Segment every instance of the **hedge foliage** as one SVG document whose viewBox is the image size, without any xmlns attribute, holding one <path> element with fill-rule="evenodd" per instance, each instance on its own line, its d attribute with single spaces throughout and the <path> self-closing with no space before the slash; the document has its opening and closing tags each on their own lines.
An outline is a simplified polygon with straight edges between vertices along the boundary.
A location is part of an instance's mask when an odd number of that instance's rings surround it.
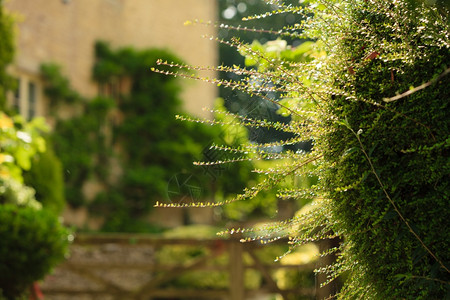
<svg viewBox="0 0 450 300">
<path fill-rule="evenodd" d="M 44 208 L 52 211 L 59 215 L 62 212 L 66 204 L 66 201 L 64 191 L 64 179 L 62 165 L 61 161 L 56 156 L 50 142 L 46 140 L 46 151 L 33 157 L 30 170 L 24 174 L 24 182 L 28 185 L 33 187 L 36 191 L 35 198 L 41 203 Z"/>
<path fill-rule="evenodd" d="M 338 278 L 345 279 L 344 286 L 337 297 L 348 299 L 444 299 L 450 297 L 449 244 L 448 219 L 450 161 L 449 156 L 449 94 L 450 72 L 449 15 L 446 4 L 439 1 L 434 5 L 420 1 L 341 0 L 325 1 L 311 0 L 296 4 L 268 0 L 274 7 L 273 11 L 245 19 L 249 21 L 284 13 L 295 13 L 298 18 L 297 23 L 271 32 L 311 41 L 308 60 L 294 61 L 281 51 L 273 52 L 266 47 L 245 44 L 236 39 L 216 41 L 235 48 L 245 55 L 252 68 L 219 66 L 217 70 L 246 76 L 243 81 L 221 80 L 220 85 L 249 93 L 277 104 L 281 113 L 293 117 L 289 125 L 252 117 L 235 115 L 236 119 L 248 126 L 267 128 L 292 133 L 296 136 L 280 144 L 288 145 L 300 140 L 312 140 L 313 146 L 310 153 L 286 151 L 276 154 L 265 152 L 267 145 L 242 144 L 234 152 L 249 151 L 259 159 L 274 159 L 281 162 L 265 170 L 266 180 L 261 184 L 246 189 L 232 200 L 221 204 L 250 199 L 265 189 L 277 187 L 278 183 L 292 176 L 318 176 L 320 182 L 309 189 L 299 188 L 279 191 L 279 197 L 313 197 L 315 208 L 303 215 L 275 224 L 269 224 L 262 229 L 232 229 L 225 233 L 249 233 L 245 241 L 261 240 L 267 242 L 289 236 L 292 250 L 306 242 L 339 237 L 343 240 L 340 246 L 326 251 L 323 255 L 338 255 L 336 263 L 316 270 L 328 274 L 328 283 Z M 279 93 L 279 98 L 270 100 L 269 93 Z M 287 45 L 293 54 L 297 50 Z"/>
<path fill-rule="evenodd" d="M 377 3 L 360 3 L 354 7 L 344 2 L 346 24 L 333 36 L 340 40 L 337 46 L 332 86 L 340 90 L 327 104 L 326 109 L 332 118 L 341 122 L 329 123 L 330 131 L 326 136 L 325 159 L 331 166 L 325 174 L 325 184 L 327 195 L 332 201 L 333 218 L 338 220 L 337 228 L 345 238 L 347 245 L 343 255 L 348 263 L 353 263 L 343 294 L 381 299 L 395 298 L 418 299 L 441 299 L 449 295 L 449 270 L 443 266 L 449 262 L 450 233 L 441 231 L 449 219 L 450 181 L 449 138 L 450 122 L 449 111 L 450 88 L 450 76 L 441 76 L 450 66 L 450 52 L 448 40 L 441 40 L 448 28 L 434 9 L 419 7 L 414 10 L 406 3 L 400 2 L 393 4 Z M 391 98 L 431 80 L 432 85 L 395 101 Z"/>
</svg>

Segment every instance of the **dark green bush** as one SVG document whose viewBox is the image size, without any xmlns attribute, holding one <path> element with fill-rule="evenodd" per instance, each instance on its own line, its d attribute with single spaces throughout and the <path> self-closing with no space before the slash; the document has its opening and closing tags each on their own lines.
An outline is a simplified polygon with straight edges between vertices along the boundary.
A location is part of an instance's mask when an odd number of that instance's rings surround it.
<svg viewBox="0 0 450 300">
<path fill-rule="evenodd" d="M 64 209 L 65 203 L 63 172 L 61 161 L 56 156 L 52 148 L 50 143 L 47 142 L 46 151 L 34 157 L 29 171 L 24 173 L 24 180 L 26 184 L 34 188 L 36 192 L 35 196 L 38 201 L 42 203 L 43 207 L 52 211 L 58 214 Z"/>
<path fill-rule="evenodd" d="M 449 134 L 450 130 L 449 104 L 450 94 L 450 76 L 439 77 L 450 65 L 450 50 L 448 44 L 438 40 L 440 30 L 445 30 L 443 24 L 428 25 L 436 16 L 424 9 L 412 11 L 407 4 L 401 2 L 394 5 L 383 3 L 358 5 L 348 10 L 346 32 L 340 44 L 340 61 L 336 62 L 343 70 L 334 74 L 334 84 L 343 94 L 333 96 L 327 108 L 334 118 L 343 121 L 330 124 L 331 132 L 327 137 L 326 159 L 331 166 L 326 176 L 326 186 L 329 198 L 334 200 L 333 211 L 339 227 L 349 246 L 345 251 L 348 260 L 359 263 L 350 273 L 345 293 L 374 297 L 378 299 L 396 298 L 417 299 L 443 299 L 449 291 L 450 273 L 441 265 L 450 262 L 450 232 L 441 230 L 450 216 L 448 212 L 450 184 Z M 432 86 L 414 93 L 407 97 L 385 103 L 384 99 L 421 85 L 433 78 L 437 79 Z"/>
<path fill-rule="evenodd" d="M 41 210 L 29 207 L 20 207 L 10 204 L 0 205 L 0 238 L 0 288 L 7 299 L 15 299 L 26 291 L 32 283 L 43 278 L 58 263 L 63 259 L 67 252 L 68 244 L 68 230 L 61 225 L 57 217 L 52 212 L 45 210 Z"/>
</svg>

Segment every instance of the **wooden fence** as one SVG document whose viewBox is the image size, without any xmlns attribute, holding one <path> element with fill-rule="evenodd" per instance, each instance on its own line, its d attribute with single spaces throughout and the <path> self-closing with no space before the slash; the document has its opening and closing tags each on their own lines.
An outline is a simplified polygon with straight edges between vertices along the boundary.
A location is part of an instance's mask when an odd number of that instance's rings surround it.
<svg viewBox="0 0 450 300">
<path fill-rule="evenodd" d="M 301 265 L 290 265 L 264 261 L 260 259 L 257 253 L 262 247 L 272 247 L 266 245 L 262 246 L 257 243 L 242 243 L 237 239 L 175 239 L 157 238 L 147 235 L 103 234 L 79 234 L 72 245 L 72 256 L 62 264 L 42 283 L 41 288 L 47 300 L 72 299 L 137 299 L 141 300 L 170 299 L 215 299 L 222 300 L 267 299 L 263 295 L 277 294 L 283 299 L 297 299 L 302 296 L 306 299 L 315 299 L 315 286 L 298 287 L 283 290 L 274 278 L 274 270 L 286 269 L 312 273 L 316 265 L 312 263 Z M 227 282 L 224 288 L 197 288 L 174 286 L 169 284 L 184 274 L 192 274 L 203 271 L 203 276 L 219 271 L 226 274 Z M 157 255 L 164 249 L 185 249 L 191 247 L 201 249 L 200 254 L 184 262 L 171 263 L 159 260 Z M 260 281 L 256 288 L 248 288 L 245 275 L 248 270 L 259 273 Z M 177 251 L 171 253 L 176 259 Z"/>
</svg>

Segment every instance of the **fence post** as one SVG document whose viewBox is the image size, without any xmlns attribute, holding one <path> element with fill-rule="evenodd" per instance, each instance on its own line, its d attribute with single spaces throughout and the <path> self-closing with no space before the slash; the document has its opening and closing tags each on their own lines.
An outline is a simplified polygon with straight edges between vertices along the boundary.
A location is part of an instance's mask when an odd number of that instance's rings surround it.
<svg viewBox="0 0 450 300">
<path fill-rule="evenodd" d="M 338 278 L 326 285 L 322 287 L 319 285 L 327 281 L 327 274 L 319 273 L 316 276 L 316 299 L 320 300 L 329 298 L 333 296 L 340 290 L 341 286 L 340 279 Z M 318 242 L 319 250 L 321 253 L 325 251 L 335 247 L 339 247 L 340 241 L 339 237 L 331 239 L 323 240 Z M 337 256 L 335 252 L 334 254 L 330 254 L 326 256 L 319 259 L 318 263 L 318 267 L 322 267 L 330 265 L 335 262 Z"/>
<path fill-rule="evenodd" d="M 243 257 L 243 244 L 237 239 L 231 239 L 229 245 L 229 265 L 230 269 L 229 273 L 230 277 L 230 287 L 229 285 L 230 293 L 230 299 L 235 300 L 244 300 L 245 294 L 244 270 Z"/>
</svg>

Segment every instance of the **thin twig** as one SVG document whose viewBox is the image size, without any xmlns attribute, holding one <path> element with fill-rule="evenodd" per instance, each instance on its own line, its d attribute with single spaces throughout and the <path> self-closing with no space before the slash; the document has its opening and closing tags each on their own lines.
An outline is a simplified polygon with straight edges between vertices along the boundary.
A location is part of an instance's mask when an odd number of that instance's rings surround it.
<svg viewBox="0 0 450 300">
<path fill-rule="evenodd" d="M 441 74 L 436 78 L 429 81 L 423 84 L 405 92 L 396 96 L 389 98 L 384 98 L 383 101 L 388 103 L 391 102 L 395 101 L 410 95 L 429 86 L 430 86 L 446 75 L 450 73 L 450 67 L 449 67 Z"/>
</svg>

